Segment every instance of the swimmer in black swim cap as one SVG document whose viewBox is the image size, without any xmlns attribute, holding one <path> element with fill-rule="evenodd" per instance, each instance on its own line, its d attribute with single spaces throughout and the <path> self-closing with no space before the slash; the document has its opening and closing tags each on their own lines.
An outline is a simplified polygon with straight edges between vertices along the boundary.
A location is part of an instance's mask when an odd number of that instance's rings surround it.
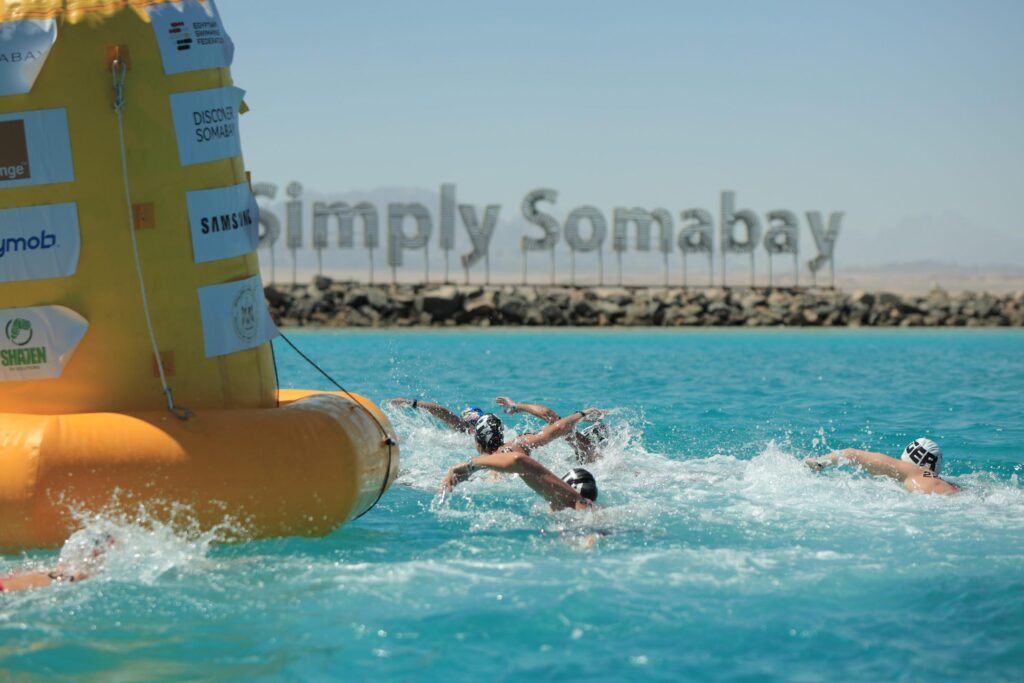
<svg viewBox="0 0 1024 683">
<path fill-rule="evenodd" d="M 398 397 L 384 400 L 384 403 L 396 406 L 410 406 L 415 409 L 423 409 L 440 420 L 453 430 L 472 433 L 477 420 L 484 413 L 479 407 L 469 406 L 461 412 L 461 415 L 457 415 L 452 411 L 436 403 Z"/>
<path fill-rule="evenodd" d="M 585 429 L 578 431 L 573 431 L 565 437 L 567 442 L 572 446 L 578 463 L 583 464 L 591 463 L 603 457 L 602 448 L 608 443 L 609 431 L 607 425 L 599 420 Z M 496 403 L 502 406 L 507 414 L 525 413 L 539 418 L 551 424 L 559 420 L 560 416 L 553 410 L 545 405 L 537 404 L 517 403 L 505 396 L 500 396 L 495 399 Z"/>
<path fill-rule="evenodd" d="M 503 436 L 503 426 L 500 419 L 492 414 L 484 414 L 478 421 L 476 431 L 476 444 L 478 456 L 449 470 L 441 485 L 442 493 L 465 481 L 477 470 L 486 469 L 519 475 L 528 486 L 548 501 L 554 511 L 567 508 L 578 509 L 593 509 L 597 491 L 596 483 L 590 473 L 578 468 L 566 476 L 575 483 L 561 479 L 529 455 L 529 451 L 569 434 L 579 421 L 595 421 L 601 417 L 602 412 L 594 407 L 572 414 L 553 423 L 536 433 L 522 436 L 511 442 L 501 443 Z M 569 476 L 582 471 L 586 476 Z M 592 492 L 593 498 L 587 496 Z"/>
<path fill-rule="evenodd" d="M 592 501 L 596 501 L 598 496 L 598 491 L 596 481 L 594 477 L 588 470 L 581 468 L 575 468 L 562 477 L 562 481 L 566 483 L 579 493 L 582 497 Z"/>
</svg>

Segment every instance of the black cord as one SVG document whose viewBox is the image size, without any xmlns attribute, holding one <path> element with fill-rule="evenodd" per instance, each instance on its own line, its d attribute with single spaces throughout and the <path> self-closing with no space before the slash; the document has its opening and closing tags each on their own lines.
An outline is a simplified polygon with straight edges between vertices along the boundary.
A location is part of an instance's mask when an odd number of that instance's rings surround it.
<svg viewBox="0 0 1024 683">
<path fill-rule="evenodd" d="M 393 458 L 392 450 L 396 442 L 391 437 L 383 425 L 371 411 L 354 398 L 352 394 L 335 380 L 315 362 L 305 354 L 283 333 L 279 332 L 280 336 L 294 351 L 319 372 L 330 382 L 349 397 L 352 402 L 366 413 L 378 427 L 384 437 L 384 442 L 388 449 L 388 463 L 381 489 L 375 501 L 365 510 L 352 520 L 356 521 L 377 505 L 387 489 Z"/>
<path fill-rule="evenodd" d="M 280 386 L 278 368 L 276 360 L 276 353 L 273 344 L 271 343 L 270 347 L 275 378 L 275 386 L 279 388 Z M 280 407 L 280 399 L 278 395 L 276 398 L 276 407 Z"/>
</svg>

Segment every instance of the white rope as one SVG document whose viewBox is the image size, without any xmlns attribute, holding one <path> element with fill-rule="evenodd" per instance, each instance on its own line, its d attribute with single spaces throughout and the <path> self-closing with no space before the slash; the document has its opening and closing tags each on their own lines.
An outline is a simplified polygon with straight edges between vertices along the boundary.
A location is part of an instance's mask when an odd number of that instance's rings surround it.
<svg viewBox="0 0 1024 683">
<path fill-rule="evenodd" d="M 164 394 L 166 398 L 168 410 L 180 419 L 187 420 L 191 412 L 186 408 L 179 409 L 175 407 L 171 388 L 167 381 L 164 364 L 159 352 L 159 348 L 152 322 L 135 231 L 135 223 L 129 183 L 123 122 L 124 98 L 124 87 L 127 65 L 116 58 L 111 65 L 112 79 L 115 96 L 114 105 L 118 126 L 124 191 L 128 212 L 128 222 L 135 264 L 145 319 Z"/>
</svg>

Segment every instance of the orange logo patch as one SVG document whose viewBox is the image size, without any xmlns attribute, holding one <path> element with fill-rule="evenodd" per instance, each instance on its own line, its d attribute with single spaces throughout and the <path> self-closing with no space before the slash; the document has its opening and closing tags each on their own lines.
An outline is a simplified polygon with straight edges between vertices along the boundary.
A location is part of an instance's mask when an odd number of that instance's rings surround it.
<svg viewBox="0 0 1024 683">
<path fill-rule="evenodd" d="M 0 121 L 0 182 L 26 179 L 31 177 L 31 172 L 23 120 L 16 119 L 8 121 Z"/>
</svg>

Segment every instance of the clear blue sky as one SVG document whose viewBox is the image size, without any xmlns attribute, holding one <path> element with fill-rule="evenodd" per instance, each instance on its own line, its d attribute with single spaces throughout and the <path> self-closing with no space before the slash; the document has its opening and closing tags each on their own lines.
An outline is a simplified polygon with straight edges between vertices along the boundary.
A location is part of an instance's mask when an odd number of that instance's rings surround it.
<svg viewBox="0 0 1024 683">
<path fill-rule="evenodd" d="M 244 151 L 255 179 L 278 183 L 299 180 L 311 191 L 344 192 L 390 186 L 434 189 L 444 180 L 458 183 L 459 201 L 503 204 L 503 219 L 513 218 L 526 191 L 543 185 L 560 190 L 558 210 L 594 203 L 608 214 L 614 206 L 664 206 L 674 213 L 696 205 L 716 212 L 719 190 L 737 190 L 739 205 L 763 213 L 775 208 L 848 212 L 838 251 L 870 258 L 882 237 L 904 251 L 920 240 L 930 240 L 923 256 L 1000 263 L 1024 262 L 1024 229 L 1018 207 L 1024 186 L 1024 1 L 729 2 L 465 1 L 286 2 L 265 0 L 217 0 L 225 25 L 237 45 L 233 75 L 253 110 L 243 118 Z M 972 250 L 953 243 L 957 230 L 972 231 L 980 242 Z"/>
</svg>

